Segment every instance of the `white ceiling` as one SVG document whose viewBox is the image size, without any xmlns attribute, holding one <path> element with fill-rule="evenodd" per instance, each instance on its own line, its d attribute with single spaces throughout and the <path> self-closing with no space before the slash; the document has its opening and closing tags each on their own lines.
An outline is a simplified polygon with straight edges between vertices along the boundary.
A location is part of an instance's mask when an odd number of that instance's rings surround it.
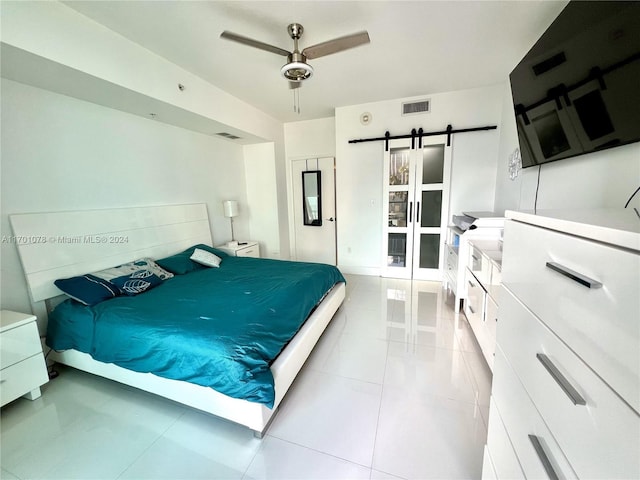
<svg viewBox="0 0 640 480">
<path fill-rule="evenodd" d="M 272 116 L 281 121 L 286 122 L 333 116 L 335 107 L 470 88 L 503 82 L 508 74 L 567 3 L 566 1 L 510 1 L 292 1 L 70 1 L 65 4 Z M 286 31 L 287 24 L 295 22 L 301 23 L 305 29 L 300 48 L 366 29 L 371 37 L 371 44 L 311 61 L 316 73 L 299 89 L 301 110 L 299 115 L 293 111 L 293 94 L 279 72 L 286 59 L 278 55 L 220 39 L 219 34 L 226 29 L 291 51 L 293 43 Z"/>
</svg>

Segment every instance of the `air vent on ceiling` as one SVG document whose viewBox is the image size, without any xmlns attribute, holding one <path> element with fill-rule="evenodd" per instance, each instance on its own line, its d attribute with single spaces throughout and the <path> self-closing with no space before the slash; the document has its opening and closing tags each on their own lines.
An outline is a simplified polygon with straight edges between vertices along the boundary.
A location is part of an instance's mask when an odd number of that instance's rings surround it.
<svg viewBox="0 0 640 480">
<path fill-rule="evenodd" d="M 430 113 L 430 99 L 427 99 L 414 102 L 407 102 L 402 104 L 402 115 L 406 115 L 426 113 Z"/>
<path fill-rule="evenodd" d="M 536 76 L 538 76 L 560 65 L 566 61 L 566 57 L 563 51 L 539 63 L 532 66 L 533 71 Z"/>
<path fill-rule="evenodd" d="M 225 132 L 218 132 L 220 133 L 216 133 L 216 135 L 232 140 L 240 139 L 241 137 Z"/>
</svg>

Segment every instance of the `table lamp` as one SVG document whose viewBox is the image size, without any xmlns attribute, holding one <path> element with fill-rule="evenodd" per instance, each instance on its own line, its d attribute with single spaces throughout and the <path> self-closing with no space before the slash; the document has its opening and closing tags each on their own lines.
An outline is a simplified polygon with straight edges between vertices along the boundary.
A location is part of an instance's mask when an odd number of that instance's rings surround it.
<svg viewBox="0 0 640 480">
<path fill-rule="evenodd" d="M 230 218 L 231 226 L 231 231 L 232 239 L 231 243 L 235 243 L 233 228 L 233 217 L 239 216 L 239 206 L 237 201 L 224 201 L 223 204 L 224 212 L 224 216 Z"/>
</svg>

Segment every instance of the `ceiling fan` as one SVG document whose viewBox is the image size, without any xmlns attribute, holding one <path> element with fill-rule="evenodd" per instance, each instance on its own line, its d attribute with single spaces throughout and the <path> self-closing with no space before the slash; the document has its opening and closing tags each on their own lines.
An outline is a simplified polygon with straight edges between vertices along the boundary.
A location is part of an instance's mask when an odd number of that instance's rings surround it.
<svg viewBox="0 0 640 480">
<path fill-rule="evenodd" d="M 219 37 L 287 57 L 287 62 L 281 69 L 281 73 L 289 82 L 290 88 L 295 89 L 300 87 L 303 81 L 313 76 L 313 67 L 307 63 L 307 59 L 313 59 L 328 55 L 369 43 L 370 39 L 368 33 L 364 31 L 348 35 L 311 46 L 299 51 L 298 42 L 304 31 L 303 26 L 297 23 L 288 24 L 287 30 L 294 43 L 293 52 L 227 31 L 223 32 Z"/>
</svg>

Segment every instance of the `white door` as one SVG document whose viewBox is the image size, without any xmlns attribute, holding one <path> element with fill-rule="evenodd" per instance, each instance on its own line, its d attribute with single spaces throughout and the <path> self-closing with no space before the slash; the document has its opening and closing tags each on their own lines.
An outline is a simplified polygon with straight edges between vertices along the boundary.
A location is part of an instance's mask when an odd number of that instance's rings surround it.
<svg viewBox="0 0 640 480">
<path fill-rule="evenodd" d="M 337 265 L 336 250 L 335 182 L 335 162 L 333 157 L 327 157 L 292 161 L 292 184 L 294 212 L 294 255 L 296 260 L 301 261 L 324 263 L 333 265 Z"/>
<path fill-rule="evenodd" d="M 446 146 L 446 136 L 423 137 L 422 148 L 411 149 L 410 140 L 397 140 L 389 142 L 389 151 L 385 153 L 385 194 L 383 200 L 383 251 L 382 268 L 383 276 L 429 280 L 440 280 L 442 276 L 444 243 L 448 219 L 451 148 Z"/>
</svg>

